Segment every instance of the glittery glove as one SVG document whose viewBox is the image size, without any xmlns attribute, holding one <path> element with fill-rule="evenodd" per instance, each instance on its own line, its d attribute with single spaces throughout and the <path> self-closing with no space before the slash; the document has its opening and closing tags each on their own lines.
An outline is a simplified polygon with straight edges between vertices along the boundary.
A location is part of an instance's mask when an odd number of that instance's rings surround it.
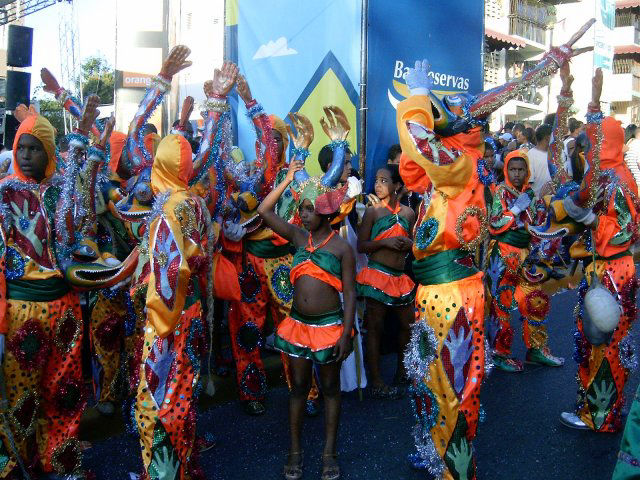
<svg viewBox="0 0 640 480">
<path fill-rule="evenodd" d="M 356 178 L 351 176 L 347 180 L 347 189 L 346 196 L 350 199 L 354 198 L 362 193 L 362 185 L 361 181 Z"/>
<path fill-rule="evenodd" d="M 428 95 L 433 83 L 432 79 L 428 76 L 430 69 L 430 65 L 427 59 L 420 61 L 416 61 L 415 68 L 409 68 L 405 78 L 406 83 L 410 90 L 411 95 Z"/>
<path fill-rule="evenodd" d="M 514 204 L 511 206 L 510 211 L 517 217 L 520 213 L 528 208 L 532 200 L 528 193 L 522 193 L 516 200 Z"/>
<path fill-rule="evenodd" d="M 574 220 L 588 226 L 592 224 L 596 220 L 596 216 L 591 209 L 579 207 L 580 206 L 576 205 L 571 196 L 567 196 L 563 201 L 563 205 L 568 215 Z"/>
</svg>

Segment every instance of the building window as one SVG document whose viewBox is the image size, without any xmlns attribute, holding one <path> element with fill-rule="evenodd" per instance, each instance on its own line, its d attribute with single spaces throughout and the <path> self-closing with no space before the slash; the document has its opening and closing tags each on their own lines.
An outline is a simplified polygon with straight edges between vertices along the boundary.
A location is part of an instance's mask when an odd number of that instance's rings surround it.
<svg viewBox="0 0 640 480">
<path fill-rule="evenodd" d="M 511 0 L 510 9 L 510 34 L 517 35 L 537 43 L 545 44 L 546 36 L 546 28 L 551 18 L 549 7 L 541 2 L 533 0 Z"/>
</svg>

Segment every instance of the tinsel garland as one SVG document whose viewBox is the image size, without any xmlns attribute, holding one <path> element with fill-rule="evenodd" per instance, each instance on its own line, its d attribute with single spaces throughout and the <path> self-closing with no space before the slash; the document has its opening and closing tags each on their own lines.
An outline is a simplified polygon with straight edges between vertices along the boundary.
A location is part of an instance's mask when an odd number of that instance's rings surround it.
<svg viewBox="0 0 640 480">
<path fill-rule="evenodd" d="M 74 240 L 74 232 L 69 230 L 67 220 L 74 218 L 73 205 L 74 207 L 74 201 L 77 197 L 76 186 L 76 182 L 80 169 L 80 162 L 78 156 L 79 150 L 70 148 L 68 158 L 67 167 L 62 175 L 63 179 L 61 195 L 61 202 L 59 206 L 56 210 L 55 225 L 56 232 L 62 243 L 70 247 Z M 84 204 L 84 199 L 78 199 L 80 204 Z"/>
<path fill-rule="evenodd" d="M 436 479 L 441 479 L 445 471 L 445 465 L 436 448 L 432 438 L 429 432 L 422 429 L 420 425 L 416 424 L 413 428 L 413 434 L 416 447 L 418 453 L 424 461 L 425 459 L 427 471 Z"/>
<path fill-rule="evenodd" d="M 477 249 L 488 235 L 488 221 L 487 216 L 482 208 L 475 206 L 467 206 L 456 220 L 455 229 L 456 237 L 461 246 L 462 249 L 472 252 Z M 479 231 L 474 237 L 474 239 L 468 242 L 464 239 L 463 232 L 465 223 L 469 217 L 476 217 L 479 224 Z"/>
<path fill-rule="evenodd" d="M 155 77 L 150 86 L 146 91 L 134 118 L 136 126 L 135 135 L 128 135 L 127 140 L 126 148 L 134 175 L 137 175 L 145 166 L 151 166 L 153 160 L 150 152 L 148 152 L 144 144 L 144 136 L 140 134 L 143 126 L 147 123 L 150 117 L 162 101 L 165 94 L 170 90 L 170 83 L 159 77 Z M 138 151 L 142 156 L 142 160 L 139 157 Z"/>
<path fill-rule="evenodd" d="M 638 357 L 634 341 L 631 334 L 627 333 L 620 341 L 618 347 L 619 351 L 618 354 L 620 362 L 623 367 L 631 372 L 633 372 L 637 369 L 638 365 Z"/>
<path fill-rule="evenodd" d="M 336 149 L 337 148 L 342 147 L 345 151 L 346 152 L 349 148 L 350 146 L 348 141 L 346 140 L 333 140 L 329 145 L 329 146 L 332 151 Z"/>
<path fill-rule="evenodd" d="M 410 339 L 405 354 L 403 362 L 408 376 L 413 382 L 418 383 L 425 381 L 429 376 L 428 368 L 434 362 L 438 352 L 438 341 L 434 329 L 425 322 L 424 318 L 412 324 L 411 328 Z"/>
<path fill-rule="evenodd" d="M 484 343 L 484 377 L 486 380 L 493 370 L 494 365 L 493 356 L 493 350 L 490 345 L 488 340 L 485 336 Z"/>
<path fill-rule="evenodd" d="M 310 152 L 308 148 L 300 147 L 293 147 L 291 150 L 290 158 L 296 157 L 300 162 L 304 163 L 306 159 L 310 154 Z"/>
<path fill-rule="evenodd" d="M 495 173 L 493 169 L 489 170 L 486 168 L 486 163 L 483 159 L 479 159 L 477 163 L 477 172 L 479 179 L 483 185 L 488 187 L 494 183 L 496 179 L 495 177 Z M 484 173 L 485 170 L 488 170 L 487 174 Z"/>
<path fill-rule="evenodd" d="M 535 325 L 541 325 L 546 323 L 546 318 L 549 312 L 550 307 L 549 302 L 549 296 L 541 290 L 534 290 L 525 295 L 525 300 L 527 311 L 533 316 L 541 318 L 543 320 L 533 320 L 528 318 L 529 323 Z"/>
</svg>

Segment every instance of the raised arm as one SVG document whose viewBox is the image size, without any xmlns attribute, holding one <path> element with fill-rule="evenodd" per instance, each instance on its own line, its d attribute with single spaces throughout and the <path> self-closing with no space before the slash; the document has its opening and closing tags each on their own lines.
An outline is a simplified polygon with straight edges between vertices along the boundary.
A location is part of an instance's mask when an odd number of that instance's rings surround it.
<svg viewBox="0 0 640 480">
<path fill-rule="evenodd" d="M 571 177 L 566 170 L 563 161 L 564 139 L 568 133 L 568 115 L 569 109 L 573 103 L 573 94 L 571 88 L 574 78 L 570 73 L 569 62 L 565 62 L 560 69 L 560 77 L 562 81 L 562 87 L 558 99 L 558 108 L 556 114 L 552 136 L 552 140 L 549 150 L 549 169 L 553 180 L 553 184 L 556 189 L 561 185 L 571 180 Z"/>
<path fill-rule="evenodd" d="M 182 44 L 173 48 L 165 60 L 159 73 L 152 81 L 150 86 L 147 90 L 129 127 L 126 150 L 133 170 L 136 175 L 143 167 L 151 165 L 152 161 L 151 153 L 145 148 L 143 140 L 142 127 L 147 123 L 148 119 L 170 89 L 172 79 L 175 74 L 191 65 L 186 59 L 190 53 L 190 49 Z"/>
<path fill-rule="evenodd" d="M 289 186 L 293 180 L 295 173 L 303 168 L 302 163 L 294 160 L 290 165 L 285 179 L 268 194 L 258 207 L 257 211 L 263 222 L 277 234 L 291 242 L 297 246 L 304 245 L 307 240 L 307 234 L 301 229 L 287 222 L 275 213 L 274 209 L 279 198 Z"/>
<path fill-rule="evenodd" d="M 209 170 L 214 163 L 216 158 L 221 153 L 215 149 L 219 148 L 220 141 L 215 141 L 221 134 L 219 122 L 222 115 L 230 110 L 226 99 L 228 94 L 234 86 L 238 72 L 237 66 L 231 62 L 225 62 L 221 69 L 215 69 L 213 79 L 204 83 L 204 92 L 207 98 L 205 106 L 207 112 L 205 125 L 205 129 L 198 153 L 194 161 L 193 168 L 194 172 L 189 184 L 193 185 L 199 181 Z"/>
<path fill-rule="evenodd" d="M 49 70 L 44 67 L 41 71 L 41 79 L 44 85 L 44 91 L 53 94 L 58 102 L 60 102 L 65 110 L 69 112 L 76 120 L 80 121 L 82 116 L 83 107 L 67 90 L 60 86 L 57 80 Z M 100 137 L 100 132 L 94 122 L 90 127 L 90 130 L 93 135 L 98 138 Z"/>
</svg>

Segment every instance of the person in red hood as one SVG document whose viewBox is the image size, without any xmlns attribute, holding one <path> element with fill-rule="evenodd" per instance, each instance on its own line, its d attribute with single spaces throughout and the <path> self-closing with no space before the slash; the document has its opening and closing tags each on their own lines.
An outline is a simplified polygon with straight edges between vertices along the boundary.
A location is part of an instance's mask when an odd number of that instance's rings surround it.
<svg viewBox="0 0 640 480">
<path fill-rule="evenodd" d="M 492 238 L 489 244 L 486 277 L 492 299 L 487 325 L 488 339 L 494 350 L 494 365 L 502 370 L 512 372 L 523 371 L 522 362 L 511 357 L 513 330 L 510 324 L 510 312 L 514 300 L 523 318 L 523 338 L 527 349 L 526 362 L 555 367 L 563 365 L 564 359 L 552 355 L 549 350 L 546 323 L 549 310 L 549 298 L 529 274 L 526 263 L 530 252 L 531 236 L 526 229 L 528 225 L 541 223 L 545 216 L 546 208 L 543 202 L 535 200 L 535 195 L 529 184 L 530 174 L 527 151 L 517 150 L 508 154 L 503 165 L 505 181 L 496 186 L 491 206 L 489 230 Z"/>
<path fill-rule="evenodd" d="M 2 246 L 0 285 L 0 353 L 5 387 L 3 394 L 10 416 L 16 420 L 6 424 L 0 435 L 5 460 L 0 471 L 0 478 L 25 475 L 25 471 L 64 476 L 71 479 L 78 478 L 82 455 L 77 437 L 80 420 L 84 408 L 81 357 L 82 333 L 82 314 L 78 297 L 65 280 L 65 274 L 57 259 L 57 233 L 56 210 L 62 197 L 60 183 L 56 177 L 55 130 L 44 117 L 30 112 L 21 123 L 13 143 L 13 175 L 0 182 L 0 239 Z M 76 136 L 88 144 L 87 133 L 93 120 L 81 118 Z"/>
<path fill-rule="evenodd" d="M 575 412 L 564 412 L 561 416 L 562 423 L 572 428 L 589 429 L 598 432 L 614 432 L 621 429 L 621 411 L 624 401 L 624 389 L 631 365 L 629 358 L 632 341 L 629 334 L 636 312 L 636 290 L 635 267 L 630 249 L 637 239 L 637 228 L 639 206 L 637 185 L 623 158 L 624 134 L 619 122 L 611 117 L 604 117 L 600 109 L 600 97 L 602 89 L 602 71 L 598 69 L 593 79 L 592 97 L 587 116 L 587 134 L 590 146 L 586 153 L 588 170 L 578 192 L 552 204 L 554 216 L 559 221 L 569 217 L 582 228 L 582 238 L 572 246 L 571 253 L 574 258 L 582 258 L 586 264 L 585 275 L 579 287 L 579 302 L 576 311 L 576 359 L 578 363 L 578 402 Z M 584 301 L 594 270 L 603 286 L 617 298 L 622 312 L 618 325 L 609 341 L 599 345 L 591 344 L 585 334 L 583 321 Z"/>
</svg>

